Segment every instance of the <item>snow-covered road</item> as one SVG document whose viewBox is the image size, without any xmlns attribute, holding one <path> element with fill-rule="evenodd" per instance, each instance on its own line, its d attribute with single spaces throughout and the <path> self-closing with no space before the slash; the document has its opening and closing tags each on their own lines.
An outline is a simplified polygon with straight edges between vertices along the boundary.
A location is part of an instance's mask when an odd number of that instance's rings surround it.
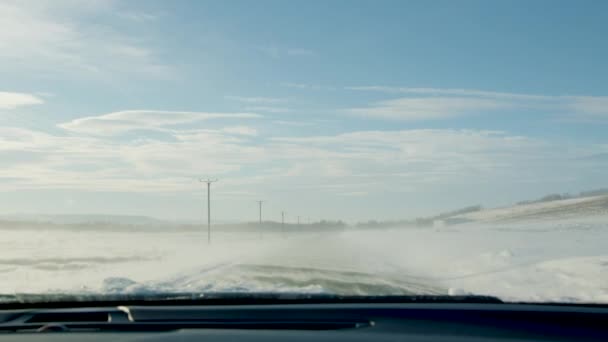
<svg viewBox="0 0 608 342">
<path fill-rule="evenodd" d="M 216 232 L 211 246 L 207 245 L 205 233 L 177 232 L 91 232 L 69 230 L 4 230 L 0 236 L 0 293 L 131 292 L 143 291 L 196 292 L 202 291 L 323 292 L 347 294 L 454 294 L 469 293 L 495 295 L 507 300 L 608 302 L 608 223 L 602 220 L 586 221 L 553 222 L 500 225 L 466 225 L 424 229 L 400 228 L 377 230 L 350 230 L 339 232 L 286 234 L 266 233 L 262 239 L 257 232 Z"/>
</svg>

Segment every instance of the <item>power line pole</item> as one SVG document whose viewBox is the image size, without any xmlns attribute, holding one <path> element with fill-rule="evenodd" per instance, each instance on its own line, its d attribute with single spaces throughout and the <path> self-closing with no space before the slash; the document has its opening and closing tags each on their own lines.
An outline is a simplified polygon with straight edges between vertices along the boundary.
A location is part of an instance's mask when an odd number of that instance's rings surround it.
<svg viewBox="0 0 608 342">
<path fill-rule="evenodd" d="M 300 216 L 297 216 L 297 224 L 299 227 L 300 223 Z"/>
<path fill-rule="evenodd" d="M 259 223 L 261 226 L 262 222 L 262 203 L 265 201 L 261 200 L 256 201 L 258 202 L 259 206 Z"/>
<path fill-rule="evenodd" d="M 217 182 L 219 180 L 217 179 L 206 179 L 199 178 L 199 182 L 208 184 L 207 185 L 207 205 L 208 203 L 207 210 L 207 216 L 208 240 L 208 244 L 210 244 L 211 240 L 211 226 L 210 221 L 211 223 L 211 218 L 210 207 L 211 209 L 210 202 L 210 189 L 211 183 Z"/>
<path fill-rule="evenodd" d="M 281 218 L 281 225 L 282 231 L 284 234 L 284 219 L 285 213 L 283 210 L 281 213 L 282 220 Z"/>
<path fill-rule="evenodd" d="M 259 228 L 258 226 L 259 232 L 259 238 L 263 238 L 262 220 L 262 204 L 266 201 L 262 200 L 255 201 L 258 202 L 259 206 Z"/>
</svg>

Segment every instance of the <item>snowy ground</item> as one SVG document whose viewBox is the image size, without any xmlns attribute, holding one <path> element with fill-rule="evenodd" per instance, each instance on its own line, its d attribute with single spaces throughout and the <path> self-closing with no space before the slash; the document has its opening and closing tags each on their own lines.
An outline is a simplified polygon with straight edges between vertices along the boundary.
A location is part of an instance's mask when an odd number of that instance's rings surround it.
<svg viewBox="0 0 608 342">
<path fill-rule="evenodd" d="M 487 222 L 525 220 L 547 220 L 551 221 L 560 220 L 560 221 L 575 218 L 598 216 L 604 216 L 608 215 L 608 196 L 604 195 L 583 197 L 524 204 L 499 208 L 491 208 L 459 215 L 452 217 L 479 222 Z"/>
<path fill-rule="evenodd" d="M 494 295 L 506 300 L 608 302 L 608 219 L 604 217 L 591 220 L 482 225 L 459 225 L 440 228 L 399 228 L 380 230 L 350 230 L 342 232 L 294 234 L 267 233 L 262 237 L 256 232 L 215 233 L 210 247 L 206 243 L 206 234 L 188 232 L 79 232 L 75 230 L 0 230 L 0 294 L 31 293 L 101 292 L 105 293 L 159 291 L 165 292 L 252 291 L 324 292 L 346 294 L 457 294 L 468 293 Z"/>
</svg>

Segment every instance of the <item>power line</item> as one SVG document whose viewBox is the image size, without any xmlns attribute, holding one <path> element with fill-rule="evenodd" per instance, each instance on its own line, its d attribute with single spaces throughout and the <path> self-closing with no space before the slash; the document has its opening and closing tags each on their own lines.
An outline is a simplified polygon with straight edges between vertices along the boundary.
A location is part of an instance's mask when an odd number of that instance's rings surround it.
<svg viewBox="0 0 608 342">
<path fill-rule="evenodd" d="M 208 184 L 207 185 L 207 205 L 208 203 L 207 210 L 207 215 L 208 239 L 208 244 L 210 244 L 211 240 L 211 214 L 210 209 L 211 211 L 210 198 L 210 189 L 211 183 L 217 182 L 219 180 L 217 179 L 206 179 L 199 178 L 199 182 Z"/>
<path fill-rule="evenodd" d="M 259 232 L 259 238 L 263 238 L 262 218 L 262 204 L 266 201 L 262 200 L 257 200 L 259 201 L 255 201 L 259 204 L 259 224 L 258 228 Z"/>
</svg>

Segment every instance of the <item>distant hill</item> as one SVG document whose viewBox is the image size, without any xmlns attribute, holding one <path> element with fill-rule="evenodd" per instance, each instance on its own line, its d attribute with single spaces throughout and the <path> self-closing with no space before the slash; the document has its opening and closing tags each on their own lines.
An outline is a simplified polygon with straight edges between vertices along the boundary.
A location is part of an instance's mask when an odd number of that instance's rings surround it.
<svg viewBox="0 0 608 342">
<path fill-rule="evenodd" d="M 101 231 L 148 232 L 206 232 L 207 227 L 204 222 L 188 223 L 168 221 L 142 216 L 100 215 L 6 215 L 0 217 L 0 230 L 41 230 Z M 272 232 L 318 231 L 341 230 L 348 226 L 344 221 L 332 221 L 322 220 L 315 222 L 302 224 L 288 223 L 283 224 L 272 221 L 265 221 L 261 224 L 254 222 L 226 223 L 213 223 L 213 230 L 227 232 L 245 232 L 249 231 Z"/>
<path fill-rule="evenodd" d="M 546 195 L 538 199 L 532 200 L 527 200 L 516 203 L 519 205 L 535 203 L 548 202 L 558 200 L 562 200 L 576 198 L 593 197 L 595 196 L 608 195 L 608 189 L 604 188 L 592 190 L 587 191 L 583 191 L 576 195 L 574 195 L 567 193 L 560 194 L 556 193 Z"/>
<path fill-rule="evenodd" d="M 65 224 L 71 225 L 74 224 L 108 224 L 131 225 L 163 225 L 168 224 L 171 222 L 145 216 L 125 215 L 83 214 L 85 215 L 73 214 L 37 214 L 33 215 L 29 214 L 15 214 L 13 215 L 6 215 L 0 216 L 0 220 L 20 222 L 35 222 L 42 223 Z"/>
<path fill-rule="evenodd" d="M 395 227 L 440 227 L 446 225 L 460 224 L 470 222 L 482 222 L 486 223 L 493 222 L 541 220 L 595 217 L 604 215 L 608 217 L 608 188 L 579 192 L 573 195 L 567 193 L 561 194 L 549 194 L 533 200 L 521 201 L 513 205 L 497 208 L 484 208 L 480 205 L 474 205 L 432 216 L 404 220 L 382 221 L 373 220 L 357 223 L 354 227 L 369 229 Z"/>
<path fill-rule="evenodd" d="M 461 214 L 450 217 L 452 219 L 459 219 L 463 221 L 487 222 L 498 221 L 540 220 L 574 218 L 608 215 L 608 195 L 601 195 L 597 196 L 581 197 L 522 203 L 507 207 L 488 209 L 483 209 L 478 211 Z"/>
</svg>

